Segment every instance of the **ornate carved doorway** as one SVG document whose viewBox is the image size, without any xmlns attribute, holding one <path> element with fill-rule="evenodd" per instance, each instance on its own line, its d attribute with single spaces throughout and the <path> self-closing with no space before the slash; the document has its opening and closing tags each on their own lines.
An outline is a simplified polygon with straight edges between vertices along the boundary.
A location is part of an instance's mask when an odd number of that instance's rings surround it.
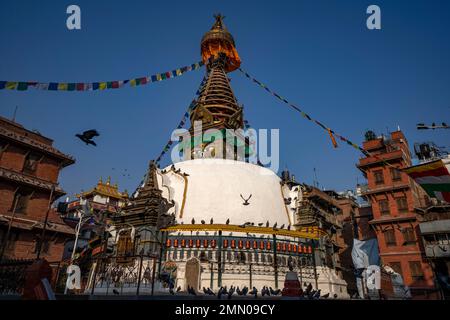
<svg viewBox="0 0 450 320">
<path fill-rule="evenodd" d="M 185 273 L 186 285 L 186 291 L 188 286 L 192 287 L 193 288 L 194 288 L 197 292 L 199 288 L 200 272 L 200 263 L 198 259 L 196 258 L 190 258 L 186 263 Z"/>
</svg>

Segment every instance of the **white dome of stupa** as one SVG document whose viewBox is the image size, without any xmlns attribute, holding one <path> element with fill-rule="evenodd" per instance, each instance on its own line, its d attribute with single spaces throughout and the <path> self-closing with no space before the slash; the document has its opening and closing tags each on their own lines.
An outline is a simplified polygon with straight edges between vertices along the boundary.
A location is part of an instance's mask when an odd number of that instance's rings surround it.
<svg viewBox="0 0 450 320">
<path fill-rule="evenodd" d="M 203 220 L 209 225 L 211 217 L 214 224 L 224 224 L 228 218 L 231 224 L 240 225 L 248 222 L 256 224 L 269 222 L 271 226 L 275 223 L 286 226 L 293 223 L 288 208 L 285 204 L 280 178 L 272 171 L 266 168 L 246 162 L 223 159 L 210 159 L 206 158 L 179 162 L 160 171 L 158 177 L 158 184 L 165 198 L 176 203 L 169 213 L 174 213 L 178 224 L 191 224 L 193 218 L 198 225 Z"/>
</svg>

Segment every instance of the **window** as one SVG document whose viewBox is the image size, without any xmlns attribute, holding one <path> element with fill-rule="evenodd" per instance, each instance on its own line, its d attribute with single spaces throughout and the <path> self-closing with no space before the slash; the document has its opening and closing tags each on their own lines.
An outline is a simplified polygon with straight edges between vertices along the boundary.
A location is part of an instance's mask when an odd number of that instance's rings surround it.
<svg viewBox="0 0 450 320">
<path fill-rule="evenodd" d="M 0 141 L 0 159 L 2 155 L 5 150 L 7 149 L 8 145 L 6 142 L 2 141 Z"/>
<path fill-rule="evenodd" d="M 401 174 L 399 170 L 395 168 L 392 168 L 390 169 L 392 181 L 400 181 L 401 179 Z"/>
<path fill-rule="evenodd" d="M 207 260 L 206 252 L 205 251 L 201 251 L 200 254 L 200 261 L 204 262 L 208 261 Z"/>
<path fill-rule="evenodd" d="M 399 274 L 403 277 L 402 269 L 401 267 L 401 263 L 399 262 L 393 262 L 389 263 L 389 264 L 394 271 Z"/>
<path fill-rule="evenodd" d="M 424 278 L 422 267 L 420 262 L 418 261 L 410 261 L 409 264 L 410 271 L 411 273 L 412 279 L 416 281 L 421 280 L 425 279 Z"/>
<path fill-rule="evenodd" d="M 48 253 L 50 248 L 50 244 L 49 240 L 44 240 L 42 244 L 41 251 L 40 253 L 42 254 L 46 254 Z M 34 253 L 38 254 L 39 248 L 41 241 L 40 239 L 36 239 L 34 251 Z"/>
<path fill-rule="evenodd" d="M 239 261 L 237 262 L 245 264 L 246 262 L 246 256 L 244 252 L 240 252 L 239 255 Z"/>
<path fill-rule="evenodd" d="M 398 211 L 404 213 L 404 212 L 408 212 L 408 208 L 407 199 L 406 197 L 400 197 L 396 199 Z"/>
<path fill-rule="evenodd" d="M 389 215 L 390 213 L 389 205 L 389 201 L 385 199 L 378 201 L 380 212 L 383 215 Z"/>
<path fill-rule="evenodd" d="M 117 246 L 117 255 L 120 256 L 130 256 L 134 254 L 134 246 L 133 241 L 131 238 L 131 232 L 128 232 L 120 234 Z"/>
<path fill-rule="evenodd" d="M 450 240 L 449 234 L 443 233 L 438 233 L 440 234 L 436 234 L 437 239 L 437 243 L 440 245 L 446 245 L 450 244 L 449 240 Z"/>
<path fill-rule="evenodd" d="M 374 174 L 375 184 L 380 185 L 380 184 L 384 184 L 384 182 L 383 171 L 381 170 L 378 170 L 374 171 Z"/>
<path fill-rule="evenodd" d="M 20 190 L 15 193 L 11 209 L 11 212 L 20 213 L 25 214 L 27 210 L 28 204 L 31 197 L 31 192 L 22 190 Z"/>
<path fill-rule="evenodd" d="M 227 251 L 226 256 L 226 260 L 231 261 L 232 259 L 232 255 L 230 251 Z"/>
<path fill-rule="evenodd" d="M 386 230 L 384 233 L 385 242 L 386 246 L 396 246 L 395 230 L 393 229 L 388 229 L 390 230 Z"/>
<path fill-rule="evenodd" d="M 402 232 L 403 233 L 404 241 L 404 245 L 406 245 L 415 244 L 416 240 L 415 234 L 414 233 L 414 229 L 411 227 L 407 227 L 409 228 L 404 228 Z"/>
<path fill-rule="evenodd" d="M 22 172 L 29 174 L 32 174 L 36 172 L 37 166 L 41 158 L 41 155 L 36 153 L 31 152 L 26 156 Z"/>
</svg>

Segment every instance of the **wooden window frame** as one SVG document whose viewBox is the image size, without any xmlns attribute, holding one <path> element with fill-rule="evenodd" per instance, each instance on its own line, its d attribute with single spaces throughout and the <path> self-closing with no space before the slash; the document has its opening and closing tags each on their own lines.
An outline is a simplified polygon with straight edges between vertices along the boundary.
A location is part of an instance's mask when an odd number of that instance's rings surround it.
<svg viewBox="0 0 450 320">
<path fill-rule="evenodd" d="M 390 204 L 388 199 L 382 199 L 377 201 L 380 210 L 380 214 L 383 215 L 390 215 L 391 212 L 390 208 Z M 386 210 L 383 210 L 383 205 L 382 207 L 381 203 L 386 203 Z"/>
<path fill-rule="evenodd" d="M 385 184 L 385 182 L 383 170 L 382 170 L 378 169 L 380 170 L 375 170 L 373 171 L 374 181 L 376 185 L 381 185 Z M 380 175 L 381 179 L 377 179 Z"/>
<path fill-rule="evenodd" d="M 385 243 L 386 246 L 388 247 L 392 247 L 397 246 L 397 241 L 394 229 L 388 229 L 383 232 Z M 388 231 L 390 233 L 392 233 L 392 239 L 389 239 L 387 236 Z M 391 240 L 393 241 L 390 241 Z"/>
</svg>

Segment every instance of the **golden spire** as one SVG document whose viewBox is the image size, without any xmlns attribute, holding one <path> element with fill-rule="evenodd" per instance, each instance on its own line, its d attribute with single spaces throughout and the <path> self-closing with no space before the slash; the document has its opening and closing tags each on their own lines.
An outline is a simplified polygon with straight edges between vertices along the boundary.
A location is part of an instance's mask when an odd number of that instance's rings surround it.
<svg viewBox="0 0 450 320">
<path fill-rule="evenodd" d="M 227 73 L 235 70 L 240 67 L 241 61 L 236 49 L 234 39 L 230 32 L 228 31 L 223 22 L 224 16 L 218 14 L 214 16 L 216 20 L 211 29 L 203 37 L 201 41 L 201 53 L 203 62 L 207 64 L 210 59 L 218 58 L 220 53 L 224 53 L 226 57 L 224 69 Z"/>
<path fill-rule="evenodd" d="M 203 131 L 213 128 L 220 129 L 238 129 L 243 127 L 243 122 L 242 107 L 239 106 L 231 88 L 227 73 L 234 70 L 240 66 L 240 59 L 235 48 L 234 39 L 225 26 L 223 22 L 223 16 L 219 14 L 215 16 L 215 22 L 210 30 L 203 37 L 201 43 L 202 60 L 207 64 L 207 79 L 201 89 L 196 105 L 193 109 L 190 116 L 192 126 L 195 121 L 202 121 Z"/>
</svg>

